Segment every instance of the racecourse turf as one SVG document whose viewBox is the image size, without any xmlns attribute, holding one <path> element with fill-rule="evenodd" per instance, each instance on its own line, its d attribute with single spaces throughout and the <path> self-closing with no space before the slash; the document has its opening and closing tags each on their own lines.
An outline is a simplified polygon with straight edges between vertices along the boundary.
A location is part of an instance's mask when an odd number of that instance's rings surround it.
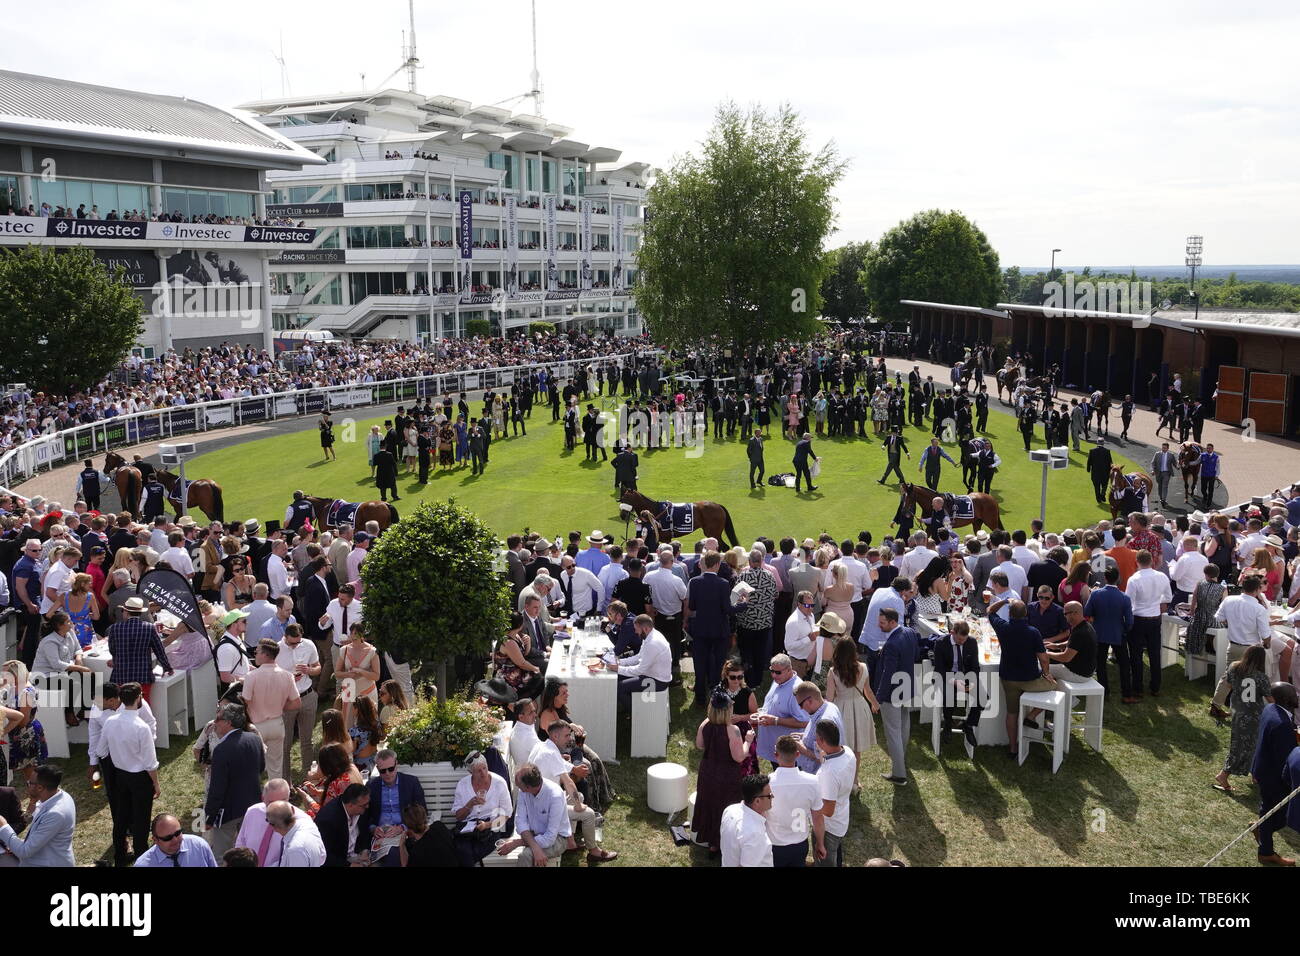
<svg viewBox="0 0 1300 956">
<path fill-rule="evenodd" d="M 767 485 L 750 491 L 745 445 L 737 432 L 731 440 L 712 438 L 712 424 L 702 448 L 640 449 L 639 490 L 657 500 L 720 502 L 730 510 L 738 537 L 746 547 L 757 535 L 807 537 L 829 532 L 839 540 L 869 529 L 877 542 L 888 532 L 899 501 L 897 487 L 876 484 L 885 469 L 885 456 L 878 438 L 814 438 L 813 449 L 823 459 L 815 493 Z M 609 462 L 586 462 L 581 442 L 573 452 L 564 450 L 562 423 L 551 421 L 550 409 L 539 405 L 526 423 L 527 433 L 492 442 L 486 474 L 474 477 L 469 466 L 431 470 L 428 485 L 418 485 L 416 473 L 399 472 L 399 515 L 423 500 L 454 500 L 477 513 L 501 537 L 528 528 L 549 537 L 598 528 L 621 539 L 623 530 Z M 365 437 L 382 418 L 353 421 L 335 414 L 336 461 L 324 461 L 313 419 L 301 432 L 250 441 L 204 454 L 186 466 L 189 477 L 214 479 L 222 485 L 227 519 L 281 518 L 295 488 L 324 497 L 363 500 L 378 498 L 367 461 Z M 1013 416 L 996 408 L 995 399 L 986 431 L 1003 461 L 991 484 L 1006 529 L 1026 528 L 1039 513 L 1042 465 L 1029 461 Z M 1090 444 L 1070 456 L 1070 468 L 1048 472 L 1047 529 L 1089 526 L 1110 512 L 1096 504 L 1084 465 Z M 792 443 L 778 434 L 766 442 L 767 473 L 792 472 Z M 901 462 L 909 481 L 924 481 L 917 464 L 930 432 L 908 426 L 905 434 L 912 457 Z M 961 471 L 944 461 L 942 491 L 962 492 Z M 1132 463 L 1112 449 L 1118 463 Z M 957 460 L 956 444 L 944 446 Z"/>
</svg>

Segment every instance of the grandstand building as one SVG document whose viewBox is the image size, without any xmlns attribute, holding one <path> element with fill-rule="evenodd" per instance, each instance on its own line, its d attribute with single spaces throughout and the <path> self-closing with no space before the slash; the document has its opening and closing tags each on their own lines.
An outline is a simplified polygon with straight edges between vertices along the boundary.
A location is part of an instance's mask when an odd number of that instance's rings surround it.
<svg viewBox="0 0 1300 956">
<path fill-rule="evenodd" d="M 278 170 L 267 176 L 274 193 L 270 213 L 307 221 L 319 231 L 310 247 L 290 250 L 271 262 L 275 328 L 325 330 L 342 337 L 398 339 L 415 342 L 462 335 L 471 319 L 488 320 L 494 331 L 509 331 L 543 319 L 562 329 L 597 327 L 631 335 L 641 331 L 634 293 L 648 164 L 620 162 L 621 151 L 571 140 L 572 130 L 542 118 L 449 97 L 388 89 L 323 97 L 290 97 L 246 103 L 242 106 L 286 138 L 316 154 L 326 165 Z"/>
<path fill-rule="evenodd" d="M 181 97 L 124 90 L 0 70 L 0 248 L 37 244 L 55 247 L 86 246 L 111 269 L 121 265 L 140 298 L 145 321 L 134 352 L 148 358 L 169 348 L 200 347 L 228 342 L 271 348 L 270 259 L 289 249 L 312 247 L 316 230 L 292 227 L 266 213 L 267 171 L 323 164 L 322 158 L 246 116 Z"/>
</svg>

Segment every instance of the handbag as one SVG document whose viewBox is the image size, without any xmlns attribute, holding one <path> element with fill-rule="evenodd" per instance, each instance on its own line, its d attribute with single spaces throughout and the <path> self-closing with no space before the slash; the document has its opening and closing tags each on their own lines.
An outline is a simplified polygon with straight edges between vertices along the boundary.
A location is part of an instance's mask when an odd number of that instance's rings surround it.
<svg viewBox="0 0 1300 956">
<path fill-rule="evenodd" d="M 814 460 L 809 469 L 809 473 L 814 479 L 820 475 L 820 460 Z"/>
</svg>

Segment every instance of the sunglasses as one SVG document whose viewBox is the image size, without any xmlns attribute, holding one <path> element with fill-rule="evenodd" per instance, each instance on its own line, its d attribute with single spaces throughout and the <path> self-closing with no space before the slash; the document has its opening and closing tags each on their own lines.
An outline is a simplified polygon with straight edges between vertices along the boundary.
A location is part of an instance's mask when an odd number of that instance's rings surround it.
<svg viewBox="0 0 1300 956">
<path fill-rule="evenodd" d="M 728 682 L 733 680 L 738 681 L 743 679 L 743 675 L 739 674 L 728 674 L 727 677 Z"/>
<path fill-rule="evenodd" d="M 180 838 L 183 834 L 183 830 L 178 830 L 173 833 L 165 836 L 161 835 L 157 835 L 156 838 L 159 842 L 168 842 Z"/>
<path fill-rule="evenodd" d="M 379 773 L 383 774 L 392 773 L 396 773 L 396 765 L 389 767 L 383 767 L 377 768 Z"/>
<path fill-rule="evenodd" d="M 814 604 L 810 602 L 806 603 L 804 602 L 800 602 L 800 607 L 810 608 L 814 606 Z"/>
</svg>

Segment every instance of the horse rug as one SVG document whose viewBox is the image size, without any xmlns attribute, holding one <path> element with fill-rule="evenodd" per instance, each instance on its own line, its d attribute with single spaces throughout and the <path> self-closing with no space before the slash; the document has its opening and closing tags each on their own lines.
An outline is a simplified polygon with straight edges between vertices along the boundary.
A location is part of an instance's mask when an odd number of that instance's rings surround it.
<svg viewBox="0 0 1300 956">
<path fill-rule="evenodd" d="M 670 533 L 676 536 L 688 535 L 694 532 L 694 505 L 690 503 L 672 503 L 665 500 L 657 503 L 657 519 L 661 533 Z"/>
<path fill-rule="evenodd" d="M 951 516 L 954 520 L 959 519 L 974 519 L 974 506 L 971 497 L 966 495 L 953 495 L 948 497 L 948 503 Z"/>
<path fill-rule="evenodd" d="M 195 480 L 182 480 L 178 478 L 176 483 L 173 487 L 172 491 L 168 493 L 167 497 L 170 502 L 180 505 L 187 502 L 187 496 L 189 487 L 195 483 Z"/>
<path fill-rule="evenodd" d="M 352 524 L 359 506 L 357 502 L 346 502 L 336 498 L 327 509 L 325 525 L 337 527 L 343 524 Z"/>
</svg>

